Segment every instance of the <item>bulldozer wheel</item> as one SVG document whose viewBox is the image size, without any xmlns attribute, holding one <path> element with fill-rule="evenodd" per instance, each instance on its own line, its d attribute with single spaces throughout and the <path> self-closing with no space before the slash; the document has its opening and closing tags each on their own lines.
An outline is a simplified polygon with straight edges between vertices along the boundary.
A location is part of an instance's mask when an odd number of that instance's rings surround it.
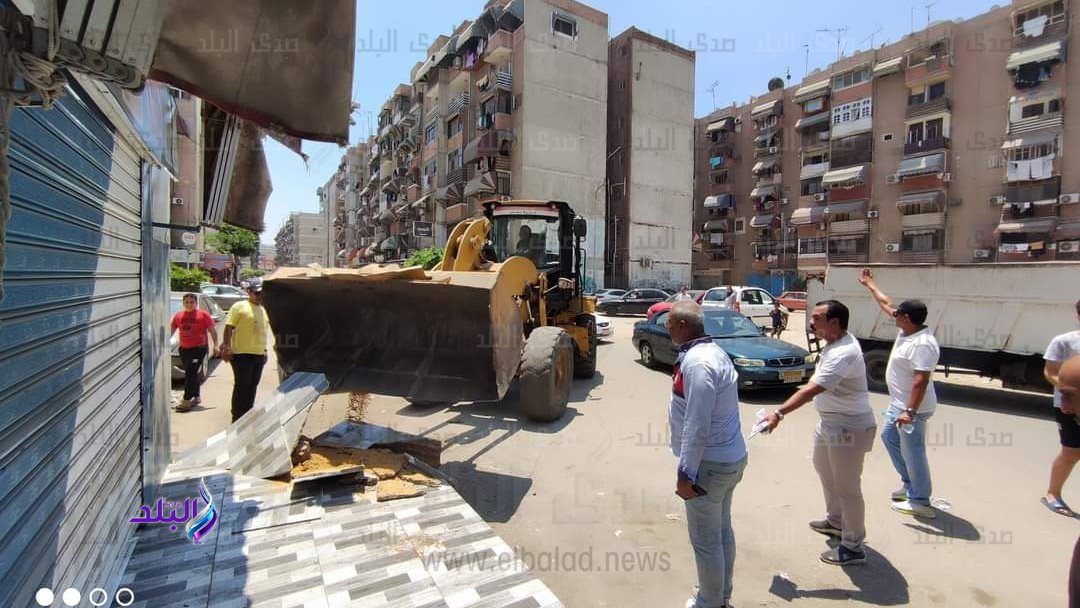
<svg viewBox="0 0 1080 608">
<path fill-rule="evenodd" d="M 574 344 L 568 333 L 557 327 L 539 327 L 532 331 L 526 341 L 520 369 L 520 403 L 524 414 L 533 421 L 550 422 L 560 418 L 566 409 L 573 372 Z"/>
<path fill-rule="evenodd" d="M 597 355 L 597 344 L 598 340 L 595 322 L 590 318 L 588 322 L 588 335 L 589 349 L 587 353 L 583 356 L 575 346 L 574 353 L 574 378 L 587 379 L 594 377 L 596 371 Z"/>
</svg>

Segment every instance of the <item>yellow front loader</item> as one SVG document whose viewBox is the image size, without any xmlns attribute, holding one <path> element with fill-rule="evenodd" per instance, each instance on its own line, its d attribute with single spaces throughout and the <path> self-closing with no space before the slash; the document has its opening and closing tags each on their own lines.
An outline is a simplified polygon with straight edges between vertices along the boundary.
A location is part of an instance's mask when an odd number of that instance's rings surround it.
<svg viewBox="0 0 1080 608">
<path fill-rule="evenodd" d="M 442 262 L 432 270 L 375 265 L 354 269 L 281 268 L 264 281 L 263 298 L 275 336 L 278 364 L 285 375 L 301 370 L 326 374 L 333 392 L 357 391 L 403 397 L 417 404 L 502 400 L 515 377 L 519 377 L 522 409 L 528 418 L 550 422 L 564 415 L 572 377 L 592 378 L 596 364 L 595 299 L 581 292 L 584 253 L 580 242 L 586 235 L 586 223 L 563 201 L 510 201 L 486 203 L 483 217 L 462 221 L 450 233 Z"/>
</svg>

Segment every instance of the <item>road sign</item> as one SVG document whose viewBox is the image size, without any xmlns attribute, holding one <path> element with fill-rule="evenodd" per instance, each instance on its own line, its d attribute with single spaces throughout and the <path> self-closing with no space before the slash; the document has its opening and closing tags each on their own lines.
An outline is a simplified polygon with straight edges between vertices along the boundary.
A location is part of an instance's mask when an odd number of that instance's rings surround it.
<svg viewBox="0 0 1080 608">
<path fill-rule="evenodd" d="M 432 222 L 426 221 L 415 221 L 412 223 L 413 235 L 417 237 L 433 237 L 433 226 Z"/>
</svg>

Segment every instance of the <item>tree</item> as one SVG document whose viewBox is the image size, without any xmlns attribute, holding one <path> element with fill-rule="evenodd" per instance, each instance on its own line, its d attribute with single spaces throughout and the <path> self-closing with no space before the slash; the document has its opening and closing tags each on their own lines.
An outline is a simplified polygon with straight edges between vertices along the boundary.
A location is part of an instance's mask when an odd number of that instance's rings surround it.
<svg viewBox="0 0 1080 608">
<path fill-rule="evenodd" d="M 171 264 L 170 269 L 170 282 L 172 291 L 192 292 L 199 292 L 200 284 L 209 282 L 210 278 L 209 274 L 198 268 L 187 269 L 177 264 Z"/>
<path fill-rule="evenodd" d="M 442 261 L 443 249 L 435 247 L 415 250 L 405 262 L 404 266 L 422 266 L 425 270 L 429 270 Z"/>
<path fill-rule="evenodd" d="M 258 250 L 259 244 L 258 234 L 252 231 L 226 224 L 216 233 L 207 234 L 207 244 L 218 253 L 229 254 L 239 257 L 249 257 Z"/>
<path fill-rule="evenodd" d="M 241 278 L 246 279 L 250 279 L 256 277 L 260 277 L 265 274 L 263 270 L 255 268 L 246 268 L 240 271 Z"/>
</svg>

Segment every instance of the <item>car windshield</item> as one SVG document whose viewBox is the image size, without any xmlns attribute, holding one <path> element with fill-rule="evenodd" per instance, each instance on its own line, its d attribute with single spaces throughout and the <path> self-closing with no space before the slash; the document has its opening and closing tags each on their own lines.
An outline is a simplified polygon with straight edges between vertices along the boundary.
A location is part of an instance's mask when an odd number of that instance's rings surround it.
<svg viewBox="0 0 1080 608">
<path fill-rule="evenodd" d="M 503 215 L 495 217 L 492 233 L 492 239 L 497 261 L 503 261 L 515 255 L 529 258 L 539 268 L 558 266 L 560 255 L 559 230 L 559 217 L 554 216 Z"/>
<path fill-rule="evenodd" d="M 718 288 L 716 289 L 710 290 L 704 298 L 704 301 L 722 301 L 727 299 L 731 293 L 729 289 L 723 288 Z"/>
<path fill-rule="evenodd" d="M 704 319 L 705 331 L 709 336 L 727 338 L 750 337 L 761 337 L 761 331 L 756 324 L 749 319 L 737 313 L 731 314 L 706 314 Z"/>
</svg>

